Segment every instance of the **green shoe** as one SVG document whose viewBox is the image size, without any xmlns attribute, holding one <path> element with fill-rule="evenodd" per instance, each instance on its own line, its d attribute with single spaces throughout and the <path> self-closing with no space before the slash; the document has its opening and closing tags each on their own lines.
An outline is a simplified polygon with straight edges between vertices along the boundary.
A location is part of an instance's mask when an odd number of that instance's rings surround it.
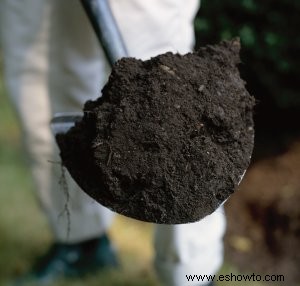
<svg viewBox="0 0 300 286">
<path fill-rule="evenodd" d="M 112 268 L 117 268 L 119 264 L 116 254 L 110 243 L 110 242 L 106 234 L 100 237 L 101 238 L 91 240 L 76 244 L 54 243 L 45 256 L 38 260 L 36 265 L 31 272 L 17 280 L 14 285 L 16 286 L 35 285 L 50 285 L 54 282 L 64 278 L 71 278 L 82 277 L 86 275 L 103 269 Z"/>
</svg>

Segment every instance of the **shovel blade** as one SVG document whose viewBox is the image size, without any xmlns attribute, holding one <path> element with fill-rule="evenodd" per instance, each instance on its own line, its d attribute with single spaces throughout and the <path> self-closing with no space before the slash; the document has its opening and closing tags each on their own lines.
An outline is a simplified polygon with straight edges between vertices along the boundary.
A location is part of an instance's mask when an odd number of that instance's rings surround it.
<svg viewBox="0 0 300 286">
<path fill-rule="evenodd" d="M 82 113 L 76 112 L 67 112 L 63 113 L 56 113 L 50 122 L 50 126 L 52 131 L 55 137 L 58 134 L 63 134 L 65 133 L 71 128 L 75 125 L 75 123 L 81 120 L 83 116 Z"/>
</svg>

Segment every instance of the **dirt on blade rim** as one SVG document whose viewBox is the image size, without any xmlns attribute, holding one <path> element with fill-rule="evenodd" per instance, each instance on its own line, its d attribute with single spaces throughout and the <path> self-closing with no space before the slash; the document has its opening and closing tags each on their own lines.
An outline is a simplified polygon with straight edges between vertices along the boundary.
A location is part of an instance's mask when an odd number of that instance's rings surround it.
<svg viewBox="0 0 300 286">
<path fill-rule="evenodd" d="M 194 222 L 213 212 L 221 203 L 233 193 L 250 161 L 254 135 L 252 114 L 254 100 L 247 91 L 238 71 L 240 44 L 238 40 L 224 41 L 218 45 L 202 47 L 196 52 L 183 55 L 168 53 L 143 61 L 132 58 L 121 59 L 114 66 L 108 82 L 102 90 L 102 96 L 95 101 L 89 101 L 85 103 L 83 120 L 77 123 L 68 133 L 57 136 L 63 163 L 83 190 L 100 203 L 117 212 L 136 219 L 159 223 L 174 224 Z"/>
</svg>

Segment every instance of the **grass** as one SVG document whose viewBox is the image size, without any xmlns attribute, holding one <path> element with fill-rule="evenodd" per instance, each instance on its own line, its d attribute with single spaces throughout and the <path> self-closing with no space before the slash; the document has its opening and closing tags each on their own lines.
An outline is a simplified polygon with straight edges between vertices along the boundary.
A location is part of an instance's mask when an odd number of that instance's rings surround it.
<svg viewBox="0 0 300 286">
<path fill-rule="evenodd" d="M 27 163 L 22 150 L 21 136 L 19 127 L 16 120 L 16 116 L 12 109 L 4 90 L 2 78 L 0 75 L 0 189 L 0 285 L 4 285 L 14 277 L 21 273 L 26 272 L 36 257 L 45 251 L 50 244 L 52 238 L 47 226 L 45 218 L 36 203 L 33 191 L 33 185 Z M 151 262 L 153 254 L 151 239 L 152 235 L 152 225 L 128 219 L 118 216 L 111 230 L 110 234 L 118 249 L 122 265 L 121 269 L 117 271 L 108 271 L 80 280 L 61 281 L 55 286 L 75 286 L 79 285 L 96 286 L 102 285 L 109 286 L 154 286 L 159 285 L 154 273 Z M 234 285 L 257 286 L 264 286 L 260 283 L 240 282 L 218 282 L 218 285 L 230 286 Z M 239 274 L 233 266 L 225 264 L 220 273 L 225 274 L 231 273 Z"/>
</svg>

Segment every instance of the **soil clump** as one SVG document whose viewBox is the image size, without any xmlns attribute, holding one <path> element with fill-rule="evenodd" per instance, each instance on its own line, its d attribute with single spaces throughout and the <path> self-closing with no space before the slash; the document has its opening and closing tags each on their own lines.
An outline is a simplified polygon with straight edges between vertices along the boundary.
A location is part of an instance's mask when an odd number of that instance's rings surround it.
<svg viewBox="0 0 300 286">
<path fill-rule="evenodd" d="M 169 224 L 195 222 L 212 212 L 233 193 L 249 164 L 253 146 L 254 133 L 252 115 L 254 100 L 247 91 L 238 71 L 240 43 L 237 39 L 216 45 L 204 47 L 195 52 L 184 55 L 168 53 L 143 61 L 132 58 L 123 58 L 114 65 L 108 82 L 102 90 L 102 96 L 95 101 L 85 102 L 83 119 L 65 134 L 59 134 L 57 138 L 63 163 L 83 190 L 100 203 L 117 212 L 130 217 L 146 221 Z"/>
</svg>

